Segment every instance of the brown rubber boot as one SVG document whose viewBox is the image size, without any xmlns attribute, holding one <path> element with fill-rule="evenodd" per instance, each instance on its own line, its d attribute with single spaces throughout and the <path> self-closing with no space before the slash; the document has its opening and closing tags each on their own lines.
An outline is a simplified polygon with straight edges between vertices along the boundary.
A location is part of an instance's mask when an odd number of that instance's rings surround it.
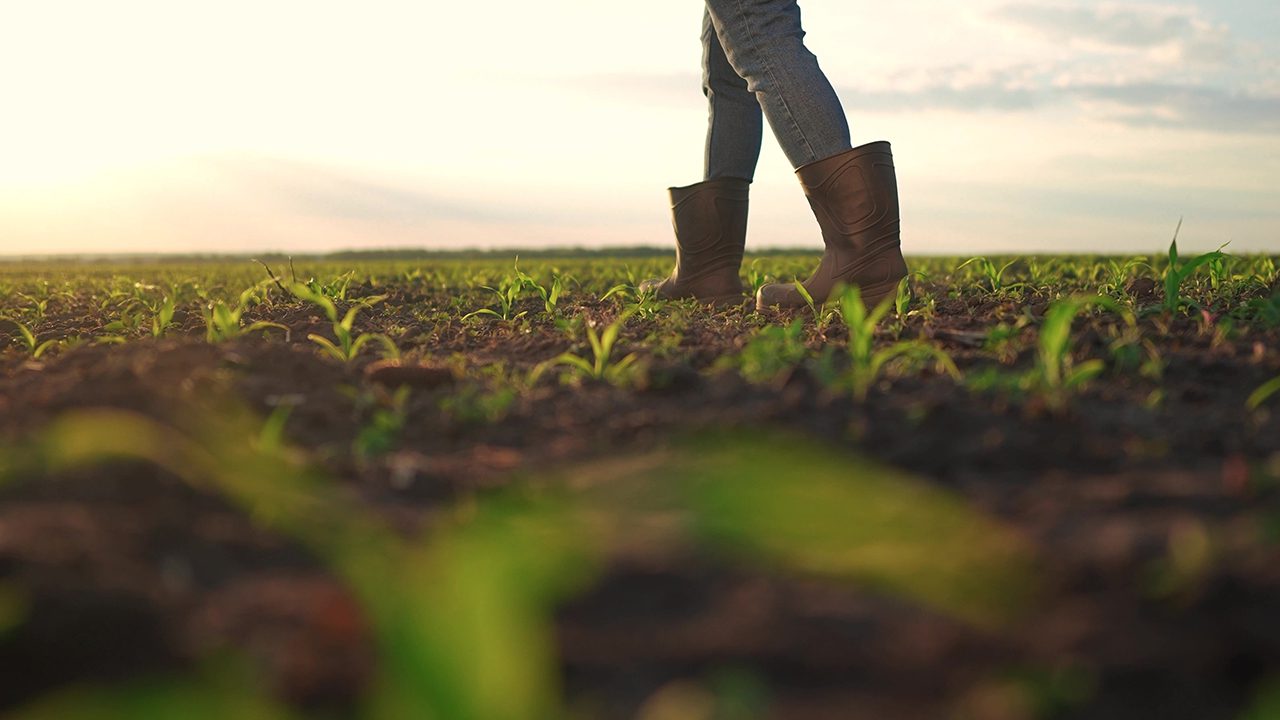
<svg viewBox="0 0 1280 720">
<path fill-rule="evenodd" d="M 865 305 L 870 309 L 895 292 L 900 281 L 908 273 L 900 248 L 900 221 L 896 176 L 889 143 L 881 140 L 799 168 L 796 173 L 821 229 L 826 250 L 818 267 L 803 285 L 817 305 L 825 302 L 837 284 L 858 285 Z M 768 284 L 759 289 L 756 300 L 758 309 L 807 307 L 806 301 L 793 284 Z"/>
<path fill-rule="evenodd" d="M 676 266 L 669 277 L 659 280 L 646 280 L 639 285 L 642 291 L 656 290 L 657 296 L 664 299 L 696 298 L 702 302 L 719 305 L 739 303 L 745 301 L 745 292 L 739 273 L 744 251 L 748 210 L 749 181 L 743 179 L 721 178 L 706 181 L 685 187 L 669 189 L 672 211 L 672 222 L 676 237 Z"/>
</svg>

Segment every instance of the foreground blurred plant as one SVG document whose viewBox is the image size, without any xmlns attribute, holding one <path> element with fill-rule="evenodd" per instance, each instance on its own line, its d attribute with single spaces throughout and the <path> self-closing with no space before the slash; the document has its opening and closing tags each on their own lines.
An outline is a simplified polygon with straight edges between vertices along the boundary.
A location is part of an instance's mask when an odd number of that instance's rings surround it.
<svg viewBox="0 0 1280 720">
<path fill-rule="evenodd" d="M 788 326 L 770 325 L 758 331 L 745 346 L 736 360 L 744 378 L 753 383 L 767 382 L 776 378 L 784 371 L 796 366 L 806 358 L 809 352 L 803 341 L 804 333 L 804 318 L 796 318 Z"/>
<path fill-rule="evenodd" d="M 1280 394 L 1280 376 L 1278 376 L 1261 385 L 1251 393 L 1246 402 L 1246 406 L 1251 410 L 1258 410 L 1269 399 L 1275 395 Z"/>
<path fill-rule="evenodd" d="M 33 477 L 114 460 L 144 461 L 207 491 L 222 491 L 255 519 L 304 543 L 351 587 L 373 625 L 380 678 L 355 716 L 375 720 L 407 718 L 494 720 L 562 717 L 552 613 L 557 603 L 592 580 L 611 545 L 633 541 L 635 528 L 654 528 L 653 517 L 680 519 L 667 531 L 702 543 L 729 558 L 835 580 L 856 580 L 982 626 L 1001 625 L 1025 608 L 1034 585 L 1030 553 L 1015 533 L 975 512 L 957 498 L 903 475 L 799 439 L 764 436 L 708 437 L 660 454 L 627 459 L 617 468 L 573 468 L 539 491 L 496 495 L 434 531 L 426 543 L 402 538 L 360 505 L 353 505 L 298 452 L 281 443 L 282 414 L 263 427 L 239 410 L 188 415 L 184 430 L 121 410 L 82 411 L 61 418 L 20 452 L 0 452 L 0 478 Z M 246 687 L 215 675 L 168 683 L 141 683 L 105 692 L 63 695 L 29 707 L 19 717 L 75 720 L 80 718 L 215 717 L 282 718 L 292 714 Z"/>
</svg>

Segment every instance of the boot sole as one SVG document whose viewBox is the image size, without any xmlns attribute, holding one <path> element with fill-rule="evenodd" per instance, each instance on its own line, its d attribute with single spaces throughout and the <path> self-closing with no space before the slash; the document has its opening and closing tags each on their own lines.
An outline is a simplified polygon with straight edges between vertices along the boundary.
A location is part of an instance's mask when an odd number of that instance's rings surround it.
<svg viewBox="0 0 1280 720">
<path fill-rule="evenodd" d="M 722 309 L 734 306 L 741 306 L 746 305 L 750 298 L 744 293 L 742 294 L 737 294 L 697 297 L 693 298 L 701 305 L 709 305 L 713 307 Z"/>
<path fill-rule="evenodd" d="M 890 281 L 859 287 L 864 306 L 869 310 L 875 308 L 886 298 L 896 295 L 898 285 L 901 281 L 901 277 Z M 762 312 L 773 310 L 793 310 L 807 308 L 807 305 L 795 305 L 789 306 L 776 304 L 770 305 L 765 303 L 758 295 L 756 299 L 756 310 Z"/>
</svg>

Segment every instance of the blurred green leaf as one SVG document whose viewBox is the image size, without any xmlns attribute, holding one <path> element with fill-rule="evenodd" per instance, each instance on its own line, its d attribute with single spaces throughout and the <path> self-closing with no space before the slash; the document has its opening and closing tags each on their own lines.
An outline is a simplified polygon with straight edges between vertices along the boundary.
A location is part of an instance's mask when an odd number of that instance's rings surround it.
<svg viewBox="0 0 1280 720">
<path fill-rule="evenodd" d="M 1009 619 L 1028 600 L 1034 581 L 1030 549 L 1015 533 L 976 511 L 955 496 L 892 470 L 793 437 L 758 436 L 706 442 L 655 473 L 680 488 L 698 534 L 737 554 L 774 563 L 780 567 L 853 580 L 898 594 L 985 626 Z"/>
<path fill-rule="evenodd" d="M 84 687 L 61 691 L 7 715 L 11 720 L 228 720 L 285 720 L 298 717 L 270 700 L 254 686 L 254 678 L 244 667 L 208 669 L 196 677 L 168 680 L 152 680 L 128 683 L 110 688 Z"/>
</svg>

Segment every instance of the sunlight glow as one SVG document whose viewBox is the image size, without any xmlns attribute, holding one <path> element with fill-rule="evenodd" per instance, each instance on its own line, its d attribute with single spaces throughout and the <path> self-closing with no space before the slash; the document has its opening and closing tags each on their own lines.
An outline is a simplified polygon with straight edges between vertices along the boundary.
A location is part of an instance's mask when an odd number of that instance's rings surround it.
<svg viewBox="0 0 1280 720">
<path fill-rule="evenodd" d="M 289 0 L 238 0 L 202 6 L 154 0 L 46 0 L 0 7 L 0 83 L 7 105 L 0 131 L 0 253 L 178 250 L 201 252 L 403 246 L 664 245 L 670 242 L 664 188 L 700 180 L 705 111 L 699 83 L 701 5 L 672 0 L 626 5 L 569 0 L 475 4 L 377 0 L 359 4 Z M 887 137 L 895 143 L 911 252 L 962 252 L 1011 247 L 1045 251 L 1155 247 L 1180 215 L 1186 215 L 1188 243 L 1258 250 L 1280 246 L 1280 152 L 1280 79 L 1280 56 L 1260 39 L 1280 16 L 1271 6 L 1243 1 L 1227 5 L 979 0 L 944 9 L 924 0 L 883 4 L 803 1 L 808 41 L 840 92 L 858 143 Z M 812 219 L 785 160 L 769 135 L 753 194 L 752 245 L 816 245 Z"/>
</svg>

